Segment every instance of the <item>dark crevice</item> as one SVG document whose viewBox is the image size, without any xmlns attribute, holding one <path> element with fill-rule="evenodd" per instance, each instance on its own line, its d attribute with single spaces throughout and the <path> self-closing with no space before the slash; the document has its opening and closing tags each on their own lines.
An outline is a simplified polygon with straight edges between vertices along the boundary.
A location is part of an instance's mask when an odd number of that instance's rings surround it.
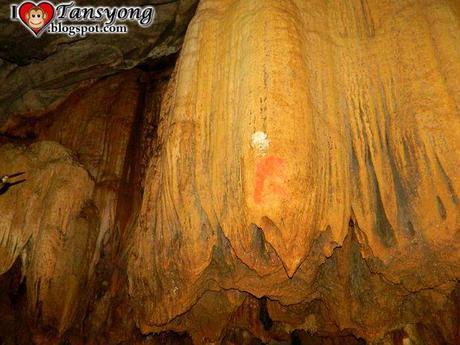
<svg viewBox="0 0 460 345">
<path fill-rule="evenodd" d="M 27 299 L 26 282 L 22 272 L 22 263 L 20 258 L 18 258 L 8 272 L 0 276 L 0 344 L 22 345 L 28 345 L 32 344 L 31 333 L 27 323 Z"/>
<path fill-rule="evenodd" d="M 162 332 L 158 334 L 154 334 L 145 336 L 141 336 L 138 338 L 146 343 L 144 344 L 167 345 L 193 345 L 192 339 L 188 333 L 184 332 L 175 332 L 171 331 L 169 332 Z M 118 345 L 130 345 L 132 342 L 123 342 Z"/>
<path fill-rule="evenodd" d="M 367 342 L 363 339 L 345 331 L 334 334 L 329 334 L 309 333 L 303 330 L 296 330 L 291 333 L 291 345 L 367 345 Z"/>
<path fill-rule="evenodd" d="M 259 319 L 263 325 L 263 326 L 265 330 L 269 330 L 273 327 L 273 322 L 269 314 L 267 304 L 267 299 L 268 298 L 264 297 L 259 300 Z"/>
</svg>

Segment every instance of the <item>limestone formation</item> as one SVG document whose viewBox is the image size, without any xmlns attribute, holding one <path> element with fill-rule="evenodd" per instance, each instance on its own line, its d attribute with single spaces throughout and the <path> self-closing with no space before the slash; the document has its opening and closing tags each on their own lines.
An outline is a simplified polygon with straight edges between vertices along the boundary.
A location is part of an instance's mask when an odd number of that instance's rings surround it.
<svg viewBox="0 0 460 345">
<path fill-rule="evenodd" d="M 412 293 L 432 291 L 445 299 L 454 289 L 460 270 L 458 193 L 460 180 L 456 170 L 460 163 L 460 126 L 459 117 L 460 33 L 458 8 L 454 2 L 332 1 L 223 0 L 203 1 L 188 30 L 169 98 L 165 101 L 159 138 L 162 149 L 147 173 L 145 194 L 129 261 L 130 292 L 141 331 L 147 333 L 161 329 L 179 329 L 198 303 L 210 293 L 233 291 L 258 297 L 266 296 L 273 302 L 288 307 L 320 299 L 327 305 L 339 329 L 350 328 L 365 339 L 376 340 L 398 324 L 390 321 Z M 195 341 L 201 344 L 204 325 L 195 325 Z M 397 322 L 416 323 L 419 316 L 407 315 Z M 342 264 L 337 257 L 348 254 L 351 262 Z M 235 307 L 241 302 L 237 299 L 226 302 Z M 219 302 L 209 314 L 220 311 Z M 352 288 L 352 297 L 342 293 Z M 369 312 L 377 308 L 379 315 Z M 220 329 L 213 336 L 218 340 Z"/>
<path fill-rule="evenodd" d="M 427 345 L 460 344 L 460 136 L 460 3 L 456 0 L 201 0 L 186 33 L 177 61 L 152 59 L 154 50 L 163 57 L 178 49 L 195 1 L 183 1 L 163 5 L 165 20 L 146 35 L 137 31 L 128 41 L 104 42 L 97 38 L 60 43 L 51 38 L 34 44 L 28 54 L 18 48 L 2 55 L 0 105 L 0 176 L 24 172 L 24 181 L 0 192 L 0 343 L 20 345 L 140 344 L 305 345 Z M 54 69 L 51 75 L 36 74 L 32 87 L 23 81 L 41 66 Z"/>
</svg>

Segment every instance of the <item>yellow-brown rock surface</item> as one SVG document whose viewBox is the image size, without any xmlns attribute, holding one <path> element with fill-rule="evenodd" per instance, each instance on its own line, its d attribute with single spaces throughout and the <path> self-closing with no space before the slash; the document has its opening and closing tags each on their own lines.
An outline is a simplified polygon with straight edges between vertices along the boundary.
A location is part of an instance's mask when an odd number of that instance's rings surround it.
<svg viewBox="0 0 460 345">
<path fill-rule="evenodd" d="M 133 140 L 140 142 L 134 124 L 137 117 L 141 91 L 139 82 L 141 75 L 140 71 L 133 70 L 97 82 L 88 89 L 81 90 L 69 97 L 61 107 L 38 122 L 26 122 L 12 130 L 17 137 L 25 137 L 32 132 L 36 142 L 30 145 L 7 144 L 0 146 L 0 166 L 3 174 L 26 173 L 15 180 L 25 178 L 24 182 L 12 186 L 0 196 L 0 207 L 2 214 L 0 221 L 0 274 L 5 273 L 17 259 L 21 260 L 23 276 L 27 284 L 27 305 L 31 319 L 36 320 L 40 326 L 52 327 L 62 334 L 86 317 L 88 303 L 98 305 L 98 298 L 94 301 L 97 290 L 111 290 L 100 303 L 107 304 L 118 286 L 107 286 L 112 279 L 111 267 L 100 268 L 103 251 L 113 256 L 119 249 L 126 225 L 136 204 L 135 196 L 140 194 L 139 175 L 135 170 L 136 161 Z M 104 265 L 117 265 L 118 258 L 105 258 Z M 51 339 L 45 338 L 37 344 L 51 344 Z M 95 286 L 95 278 L 100 284 L 104 281 L 104 286 Z"/>
<path fill-rule="evenodd" d="M 410 1 L 202 0 L 188 31 L 174 77 L 164 100 L 159 136 L 159 154 L 151 162 L 146 176 L 144 198 L 129 260 L 129 290 L 139 326 L 144 333 L 166 329 L 196 329 L 195 342 L 207 343 L 205 324 L 186 327 L 188 314 L 210 293 L 220 292 L 228 305 L 240 305 L 241 294 L 266 297 L 286 307 L 321 299 L 332 311 L 338 329 L 357 329 L 356 334 L 374 340 L 402 323 L 416 322 L 420 315 L 402 315 L 399 321 L 392 320 L 409 298 L 444 305 L 460 274 L 460 219 L 458 194 L 460 187 L 460 83 L 460 8 L 456 1 Z M 208 313 L 221 313 L 218 301 Z M 456 329 L 453 325 L 449 334 L 451 342 Z M 239 297 L 228 297 L 231 290 Z"/>
<path fill-rule="evenodd" d="M 96 67 L 100 58 L 114 68 L 90 77 L 91 69 L 71 66 L 52 52 L 12 73 L 8 62 L 0 71 L 16 83 L 3 105 L 5 110 L 18 106 L 32 111 L 0 114 L 0 175 L 24 172 L 25 181 L 0 191 L 0 344 L 73 345 L 181 345 L 185 344 L 268 345 L 429 345 L 460 344 L 460 119 L 460 3 L 455 0 L 201 0 L 171 79 L 168 61 L 150 61 L 136 68 L 106 77 L 119 69 L 107 55 L 84 63 Z M 41 64 L 72 72 L 71 79 L 62 84 L 44 83 L 22 88 L 20 72 Z M 58 106 L 35 111 L 38 105 L 52 101 L 23 97 L 23 93 L 56 94 L 60 100 L 71 91 L 65 85 L 92 78 L 100 79 L 76 90 Z M 122 61 L 143 61 L 152 43 L 148 39 L 142 50 L 127 49 Z M 166 37 L 180 35 L 179 28 L 189 14 L 188 9 L 173 27 L 161 27 Z M 184 0 L 184 8 L 190 9 L 196 0 Z M 73 41 L 69 46 L 90 44 L 85 40 Z"/>
<path fill-rule="evenodd" d="M 20 255 L 23 266 L 23 273 L 27 278 L 29 307 L 34 314 L 40 314 L 45 323 L 50 323 L 61 329 L 66 327 L 72 321 L 85 285 L 86 278 L 95 244 L 97 224 L 98 220 L 95 208 L 90 199 L 94 184 L 87 171 L 76 162 L 68 150 L 55 142 L 40 142 L 27 148 L 4 145 L 0 147 L 0 164 L 2 168 L 12 173 L 27 171 L 26 181 L 11 187 L 0 199 L 1 210 L 0 273 L 6 272 Z"/>
</svg>

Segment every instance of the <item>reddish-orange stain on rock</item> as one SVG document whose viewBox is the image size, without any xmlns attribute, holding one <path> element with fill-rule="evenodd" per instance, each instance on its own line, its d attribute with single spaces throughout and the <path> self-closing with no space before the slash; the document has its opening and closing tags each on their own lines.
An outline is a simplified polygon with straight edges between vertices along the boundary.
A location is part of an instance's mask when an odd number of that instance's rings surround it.
<svg viewBox="0 0 460 345">
<path fill-rule="evenodd" d="M 255 182 L 254 197 L 255 203 L 260 204 L 263 200 L 263 193 L 265 188 L 266 180 L 270 178 L 272 180 L 272 184 L 270 186 L 270 190 L 274 193 L 282 196 L 285 195 L 285 191 L 282 185 L 283 177 L 284 164 L 284 160 L 278 157 L 273 156 L 269 156 L 260 159 L 256 163 Z"/>
</svg>

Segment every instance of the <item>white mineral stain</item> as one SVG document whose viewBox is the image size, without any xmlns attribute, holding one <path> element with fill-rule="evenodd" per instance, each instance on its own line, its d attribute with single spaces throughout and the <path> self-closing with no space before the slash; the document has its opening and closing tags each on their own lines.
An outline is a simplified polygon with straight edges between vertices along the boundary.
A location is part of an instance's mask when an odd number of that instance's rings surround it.
<svg viewBox="0 0 460 345">
<path fill-rule="evenodd" d="M 257 131 L 252 134 L 251 139 L 251 146 L 253 149 L 259 151 L 256 153 L 266 153 L 269 147 L 269 142 L 268 137 L 266 133 L 261 131 Z"/>
</svg>

